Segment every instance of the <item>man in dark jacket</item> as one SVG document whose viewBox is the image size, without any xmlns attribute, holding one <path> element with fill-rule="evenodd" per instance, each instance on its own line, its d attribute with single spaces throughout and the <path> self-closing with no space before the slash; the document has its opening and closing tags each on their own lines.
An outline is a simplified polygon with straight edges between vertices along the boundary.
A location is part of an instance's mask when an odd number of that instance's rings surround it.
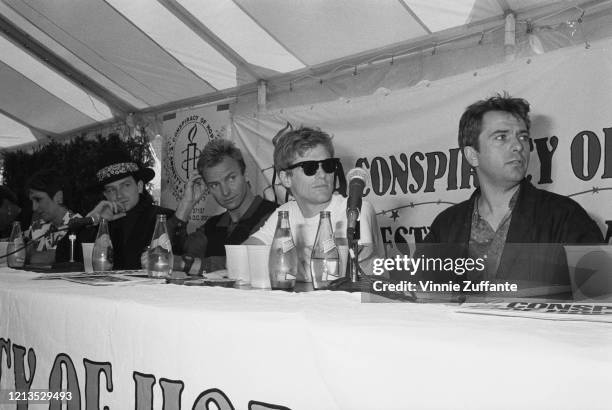
<svg viewBox="0 0 612 410">
<path fill-rule="evenodd" d="M 126 154 L 119 151 L 106 153 L 103 157 L 96 173 L 96 182 L 92 188 L 99 190 L 103 193 L 105 200 L 100 201 L 87 216 L 102 217 L 109 221 L 109 230 L 114 252 L 114 269 L 141 269 L 141 255 L 151 241 L 155 225 L 157 214 L 172 215 L 173 211 L 153 204 L 153 199 L 143 186 L 154 177 L 155 173 L 151 168 L 142 168 Z"/>
<path fill-rule="evenodd" d="M 466 279 L 475 281 L 508 282 L 517 283 L 519 288 L 569 284 L 568 269 L 562 244 L 603 243 L 601 231 L 580 205 L 567 197 L 535 188 L 525 177 L 530 157 L 530 134 L 529 103 L 503 94 L 470 105 L 462 116 L 459 125 L 459 145 L 465 158 L 476 171 L 480 185 L 470 199 L 445 210 L 436 217 L 421 249 L 425 254 L 438 256 L 442 254 L 479 260 L 483 269 L 476 269 L 461 277 L 454 272 L 436 273 L 438 281 L 453 280 L 461 282 Z M 428 274 L 421 271 L 421 277 Z"/>
<path fill-rule="evenodd" d="M 225 268 L 225 245 L 238 245 L 242 243 L 266 221 L 268 217 L 276 208 L 276 204 L 252 193 L 245 174 L 246 167 L 241 151 L 231 142 L 224 139 L 216 139 L 209 142 L 203 149 L 197 164 L 199 175 L 194 176 L 187 182 L 183 196 L 173 217 L 168 220 L 168 230 L 172 240 L 174 253 L 184 255 L 180 257 L 174 256 L 174 269 L 184 271 L 191 274 L 199 274 Z M 211 217 L 194 232 L 188 235 L 186 231 L 186 224 L 195 205 L 204 195 L 207 188 L 217 203 L 227 210 L 224 213 Z"/>
</svg>

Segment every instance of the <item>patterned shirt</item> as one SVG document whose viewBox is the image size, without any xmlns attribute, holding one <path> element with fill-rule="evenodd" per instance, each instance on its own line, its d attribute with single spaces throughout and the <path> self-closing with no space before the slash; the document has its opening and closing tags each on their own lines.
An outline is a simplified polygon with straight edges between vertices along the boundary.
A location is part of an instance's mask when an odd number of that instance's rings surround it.
<svg viewBox="0 0 612 410">
<path fill-rule="evenodd" d="M 62 219 L 62 223 L 58 228 L 51 222 L 46 222 L 42 219 L 34 220 L 25 234 L 27 241 L 41 237 L 37 242 L 36 250 L 39 251 L 55 250 L 59 241 L 66 235 L 67 231 L 62 229 L 66 228 L 70 220 L 74 218 L 81 218 L 80 214 L 67 210 Z"/>
<path fill-rule="evenodd" d="M 496 275 L 504 248 L 508 231 L 512 217 L 512 211 L 517 201 L 519 190 L 518 188 L 508 203 L 508 210 L 496 230 L 480 215 L 478 207 L 479 197 L 476 197 L 472 216 L 469 247 L 469 254 L 471 258 L 483 258 L 485 261 L 485 269 L 482 273 L 483 277 L 470 277 L 471 280 L 494 279 Z"/>
</svg>

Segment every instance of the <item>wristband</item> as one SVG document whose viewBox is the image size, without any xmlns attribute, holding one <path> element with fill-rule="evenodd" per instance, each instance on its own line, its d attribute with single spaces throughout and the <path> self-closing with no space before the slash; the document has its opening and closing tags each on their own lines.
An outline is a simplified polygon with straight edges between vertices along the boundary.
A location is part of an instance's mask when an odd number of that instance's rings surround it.
<svg viewBox="0 0 612 410">
<path fill-rule="evenodd" d="M 191 268 L 194 262 L 194 257 L 193 257 L 189 255 L 183 255 L 182 257 L 184 264 L 183 271 L 188 274 L 189 274 Z"/>
<path fill-rule="evenodd" d="M 204 269 L 203 262 L 202 264 L 203 259 L 199 258 L 195 258 L 194 263 L 192 267 L 192 271 L 193 271 L 192 275 L 201 276 L 202 276 L 204 272 L 203 267 Z"/>
</svg>

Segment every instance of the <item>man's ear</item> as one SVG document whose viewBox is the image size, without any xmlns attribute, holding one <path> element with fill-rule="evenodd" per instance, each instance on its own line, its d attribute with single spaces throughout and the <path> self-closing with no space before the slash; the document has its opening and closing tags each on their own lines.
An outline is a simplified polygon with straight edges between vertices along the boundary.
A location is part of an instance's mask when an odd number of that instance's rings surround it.
<svg viewBox="0 0 612 410">
<path fill-rule="evenodd" d="M 290 171 L 281 170 L 278 174 L 279 179 L 284 188 L 289 189 L 291 188 L 291 184 L 292 184 Z"/>
<path fill-rule="evenodd" d="M 53 196 L 53 200 L 56 204 L 61 205 L 64 203 L 63 192 L 62 190 L 58 190 Z"/>
<path fill-rule="evenodd" d="M 139 180 L 137 183 L 138 191 L 139 194 L 141 194 L 143 193 L 144 185 L 143 181 Z"/>
<path fill-rule="evenodd" d="M 470 146 L 465 146 L 463 149 L 463 153 L 466 159 L 471 166 L 475 168 L 479 165 L 479 159 L 478 152 L 474 147 Z"/>
</svg>

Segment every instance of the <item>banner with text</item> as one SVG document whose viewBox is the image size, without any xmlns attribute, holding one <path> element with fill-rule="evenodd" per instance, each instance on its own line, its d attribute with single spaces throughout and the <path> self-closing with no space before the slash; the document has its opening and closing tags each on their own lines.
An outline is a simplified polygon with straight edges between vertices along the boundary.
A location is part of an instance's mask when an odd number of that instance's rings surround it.
<svg viewBox="0 0 612 410">
<path fill-rule="evenodd" d="M 612 42 L 608 40 L 591 45 L 590 49 L 578 47 L 494 66 L 433 82 L 423 82 L 413 88 L 393 91 L 380 89 L 374 95 L 352 99 L 342 98 L 332 102 L 234 117 L 233 134 L 245 144 L 261 171 L 260 188 L 269 192 L 272 173 L 272 138 L 288 121 L 294 125 L 316 126 L 333 135 L 336 153 L 342 160 L 346 171 L 355 166 L 364 166 L 371 178 L 371 185 L 366 191 L 366 199 L 372 203 L 377 211 L 383 237 L 391 253 L 406 253 L 425 236 L 434 217 L 445 208 L 468 199 L 474 188 L 475 173 L 464 160 L 458 147 L 457 136 L 459 118 L 467 106 L 474 102 L 505 91 L 516 97 L 526 98 L 531 105 L 531 125 L 532 150 L 528 176 L 537 187 L 569 196 L 578 202 L 586 209 L 609 239 L 608 220 L 612 220 L 608 205 L 612 202 L 612 100 Z"/>
<path fill-rule="evenodd" d="M 197 163 L 201 151 L 208 141 L 217 138 L 226 138 L 230 121 L 228 104 L 223 105 L 211 105 L 164 115 L 163 132 L 165 141 L 162 151 L 163 162 L 162 166 L 161 205 L 174 210 L 183 195 L 184 187 L 189 178 L 197 173 Z M 211 195 L 206 194 L 195 207 L 191 215 L 189 230 L 198 226 L 210 216 L 215 215 L 223 211 Z"/>
</svg>

